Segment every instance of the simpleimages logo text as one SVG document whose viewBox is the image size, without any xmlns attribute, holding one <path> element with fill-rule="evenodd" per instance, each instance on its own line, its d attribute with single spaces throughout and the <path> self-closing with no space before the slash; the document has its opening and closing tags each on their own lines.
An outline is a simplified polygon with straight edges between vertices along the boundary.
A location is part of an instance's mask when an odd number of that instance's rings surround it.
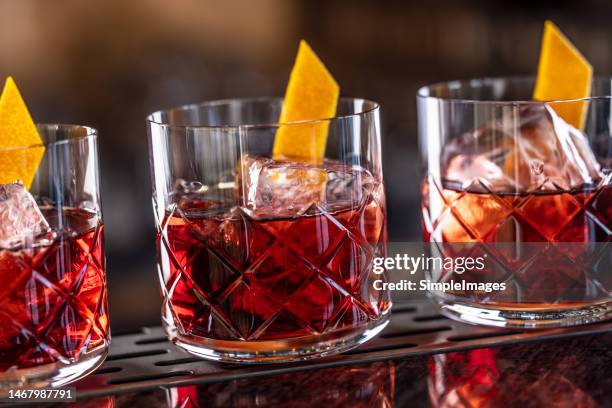
<svg viewBox="0 0 612 408">
<path fill-rule="evenodd" d="M 429 257 L 422 254 L 416 257 L 405 254 L 398 254 L 394 257 L 375 257 L 373 261 L 373 272 L 379 275 L 391 270 L 404 271 L 413 276 L 417 271 L 447 271 L 460 275 L 474 271 L 482 271 L 485 267 L 485 256 L 479 257 Z M 495 291 L 506 291 L 506 282 L 467 282 L 463 280 L 456 281 L 452 279 L 444 282 L 435 282 L 425 279 L 415 282 L 403 279 L 398 282 L 386 282 L 381 279 L 373 282 L 374 290 L 391 290 L 412 291 L 416 290 L 445 292 L 450 291 L 481 291 L 489 293 Z"/>
</svg>

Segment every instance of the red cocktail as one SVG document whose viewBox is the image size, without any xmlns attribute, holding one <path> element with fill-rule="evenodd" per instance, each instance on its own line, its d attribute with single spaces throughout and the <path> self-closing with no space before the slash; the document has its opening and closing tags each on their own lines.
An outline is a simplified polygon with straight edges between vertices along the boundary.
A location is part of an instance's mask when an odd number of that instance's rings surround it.
<svg viewBox="0 0 612 408">
<path fill-rule="evenodd" d="M 38 130 L 44 145 L 10 150 L 9 154 L 25 160 L 17 161 L 27 169 L 31 157 L 40 153 L 41 162 L 30 185 L 19 182 L 0 184 L 0 279 L 4 282 L 0 286 L 0 396 L 12 389 L 58 386 L 74 381 L 92 371 L 104 361 L 110 343 L 102 220 L 98 191 L 96 131 L 82 126 L 60 125 L 39 125 Z"/>
<path fill-rule="evenodd" d="M 445 314 L 465 321 L 499 326 L 532 327 L 570 326 L 608 319 L 612 310 L 610 294 L 612 286 L 611 262 L 612 228 L 612 147 L 610 143 L 609 80 L 595 80 L 592 95 L 603 95 L 580 102 L 568 101 L 543 102 L 529 101 L 534 82 L 529 79 L 503 78 L 435 85 L 421 89 L 419 96 L 422 153 L 427 169 L 422 188 L 422 205 L 424 241 L 432 253 L 444 257 L 483 257 L 485 266 L 464 271 L 427 270 L 427 278 L 438 284 L 456 285 L 450 290 L 434 289 L 431 293 Z M 560 113 L 584 106 L 585 126 L 567 120 Z M 497 285 L 497 289 L 487 290 L 486 285 Z"/>
<path fill-rule="evenodd" d="M 288 361 L 332 354 L 354 347 L 372 337 L 387 324 L 390 305 L 389 291 L 373 284 L 377 280 L 387 282 L 386 273 L 376 274 L 373 270 L 373 258 L 386 255 L 386 209 L 380 162 L 376 104 L 360 100 L 341 100 L 342 117 L 281 125 L 280 129 L 295 127 L 301 130 L 328 129 L 326 156 L 320 161 L 273 157 L 271 150 L 280 125 L 215 126 L 217 118 L 235 123 L 275 123 L 282 104 L 280 98 L 215 102 L 152 114 L 150 118 L 151 154 L 155 187 L 154 202 L 157 222 L 158 267 L 163 299 L 162 317 L 170 339 L 193 354 L 211 359 L 236 362 Z"/>
<path fill-rule="evenodd" d="M 0 277 L 5 284 L 0 289 L 0 371 L 6 372 L 53 363 L 68 364 L 91 352 L 106 347 L 109 331 L 107 312 L 106 285 L 102 232 L 103 226 L 96 214 L 80 209 L 64 209 L 63 213 L 64 233 L 56 238 L 41 237 L 29 248 L 0 249 Z M 42 210 L 53 229 L 58 229 L 56 212 Z"/>
<path fill-rule="evenodd" d="M 166 280 L 165 321 L 174 321 L 180 331 L 190 336 L 219 340 L 266 341 L 313 336 L 365 326 L 380 318 L 389 308 L 389 300 L 384 292 L 374 290 L 372 282 L 380 278 L 371 271 L 372 257 L 384 255 L 386 238 L 382 188 L 368 173 L 330 163 L 325 169 L 337 179 L 357 181 L 361 184 L 350 190 L 346 186 L 335 198 L 328 195 L 325 202 L 317 202 L 302 211 L 289 215 L 287 207 L 240 208 L 210 197 L 220 193 L 183 194 L 176 197 L 176 202 L 166 214 L 163 223 L 162 233 L 158 234 L 159 262 Z M 266 161 L 264 165 L 287 173 L 320 167 Z M 260 164 L 256 161 L 251 161 L 252 166 Z"/>
<path fill-rule="evenodd" d="M 457 250 L 454 256 L 488 255 L 487 266 L 482 270 L 471 270 L 453 278 L 471 282 L 504 282 L 508 289 L 492 294 L 474 293 L 470 294 L 449 292 L 449 294 L 469 297 L 486 305 L 509 308 L 557 308 L 586 306 L 607 300 L 606 285 L 612 284 L 612 279 L 600 260 L 610 248 L 607 243 L 612 239 L 612 186 L 606 185 L 598 188 L 561 192 L 548 192 L 521 194 L 499 194 L 468 191 L 448 188 L 439 190 L 426 182 L 423 189 L 424 241 L 440 243 L 444 247 Z M 451 271 L 439 275 L 438 280 L 450 279 Z"/>
</svg>

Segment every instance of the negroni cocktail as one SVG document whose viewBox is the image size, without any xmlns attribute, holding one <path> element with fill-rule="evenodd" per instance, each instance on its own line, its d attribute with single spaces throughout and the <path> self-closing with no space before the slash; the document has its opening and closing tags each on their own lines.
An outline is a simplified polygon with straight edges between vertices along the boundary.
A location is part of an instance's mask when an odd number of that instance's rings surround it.
<svg viewBox="0 0 612 408">
<path fill-rule="evenodd" d="M 76 125 L 43 124 L 35 125 L 13 80 L 9 76 L 0 97 L 0 280 L 0 396 L 11 390 L 36 387 L 59 386 L 81 378 L 101 364 L 106 356 L 110 339 L 108 319 L 102 220 L 98 181 L 97 135 L 95 129 Z"/>
<path fill-rule="evenodd" d="M 302 40 L 284 98 L 234 99 L 208 102 L 154 113 L 148 117 L 154 205 L 157 226 L 158 268 L 163 299 L 162 316 L 168 337 L 182 348 L 200 357 L 229 362 L 271 362 L 299 360 L 334 354 L 354 347 L 375 336 L 387 324 L 390 302 L 388 290 L 373 287 L 376 280 L 387 282 L 386 272 L 373 272 L 373 259 L 386 253 L 386 216 L 380 148 L 378 105 L 368 100 L 339 98 L 340 87 L 310 47 Z"/>
<path fill-rule="evenodd" d="M 34 236 L 31 242 L 9 248 L 0 248 L 0 276 L 4 283 L 0 289 L 0 372 L 4 372 L 7 377 L 24 369 L 37 367 L 42 371 L 46 365 L 67 365 L 107 346 L 109 330 L 106 300 L 106 284 L 102 236 L 103 226 L 96 214 L 84 209 L 66 208 L 62 210 L 62 226 L 58 224 L 57 211 L 42 209 L 41 213 L 49 223 L 50 231 L 59 231 L 56 235 L 50 232 Z"/>
<path fill-rule="evenodd" d="M 433 294 L 448 314 L 475 323 L 529 327 L 582 324 L 607 318 L 610 310 L 610 241 L 612 237 L 612 193 L 608 133 L 599 131 L 582 132 L 564 121 L 554 109 L 554 104 L 467 101 L 454 108 L 456 113 L 461 112 L 464 119 L 449 124 L 446 132 L 454 134 L 444 144 L 430 146 L 428 170 L 422 185 L 422 207 L 424 240 L 429 249 L 443 256 L 460 257 L 485 257 L 486 268 L 458 273 L 447 270 L 429 271 L 429 277 L 436 282 L 457 281 L 504 284 L 504 289 L 488 293 L 477 291 L 455 291 Z M 462 85 L 463 91 L 488 93 L 497 85 L 517 90 L 533 86 L 528 80 L 510 80 L 500 79 Z M 593 116 L 603 114 L 604 102 L 596 99 L 588 103 Z M 448 104 L 458 103 L 441 99 L 441 111 Z"/>
<path fill-rule="evenodd" d="M 371 269 L 373 257 L 384 255 L 386 239 L 383 186 L 367 171 L 332 162 L 319 166 L 246 158 L 248 174 L 257 180 L 246 191 L 247 197 L 242 196 L 242 184 L 225 186 L 236 191 L 211 190 L 176 193 L 175 202 L 166 212 L 158 238 L 159 260 L 165 279 L 164 318 L 188 336 L 230 341 L 249 341 L 255 353 L 258 341 L 285 340 L 358 329 L 378 320 L 389 309 L 389 300 L 385 292 L 375 290 L 372 285 L 377 276 Z M 234 195 L 247 204 L 243 207 L 233 205 L 234 200 L 224 201 L 220 198 Z"/>
</svg>

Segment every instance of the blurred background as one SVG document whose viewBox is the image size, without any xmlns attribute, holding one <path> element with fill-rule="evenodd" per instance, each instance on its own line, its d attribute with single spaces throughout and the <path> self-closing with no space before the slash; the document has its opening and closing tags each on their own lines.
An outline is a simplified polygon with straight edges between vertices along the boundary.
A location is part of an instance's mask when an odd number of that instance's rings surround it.
<svg viewBox="0 0 612 408">
<path fill-rule="evenodd" d="M 536 73 L 540 37 L 544 19 L 553 19 L 593 64 L 596 75 L 612 73 L 612 3 L 606 0 L 569 1 L 565 0 L 494 2 L 484 0 L 376 1 L 354 0 L 120 0 L 86 1 L 0 0 L 0 76 L 14 75 L 36 122 L 84 123 L 100 130 L 103 205 L 107 250 L 110 312 L 113 330 L 124 331 L 143 325 L 158 325 L 160 301 L 155 268 L 154 230 L 144 117 L 152 111 L 197 101 L 240 96 L 282 96 L 300 37 L 310 42 L 340 84 L 343 95 L 365 97 L 382 103 L 384 168 L 388 195 L 390 240 L 420 240 L 419 203 L 419 168 L 417 150 L 415 92 L 420 86 L 436 81 L 486 76 L 527 75 Z"/>
</svg>

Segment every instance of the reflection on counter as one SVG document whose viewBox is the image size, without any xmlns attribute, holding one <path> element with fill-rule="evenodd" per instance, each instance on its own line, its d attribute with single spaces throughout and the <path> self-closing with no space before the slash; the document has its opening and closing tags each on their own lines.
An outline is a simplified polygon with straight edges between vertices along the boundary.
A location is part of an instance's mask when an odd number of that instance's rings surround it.
<svg viewBox="0 0 612 408">
<path fill-rule="evenodd" d="M 293 373 L 270 377 L 235 380 L 225 383 L 185 386 L 169 389 L 167 394 L 170 407 L 294 407 L 379 407 L 384 408 L 393 406 L 393 401 L 395 370 L 393 361 L 379 362 L 364 366 L 326 368 L 321 370 Z"/>
<path fill-rule="evenodd" d="M 610 340 L 612 336 L 607 335 L 607 342 L 598 343 L 586 338 L 578 338 L 565 341 L 567 348 L 561 346 L 562 342 L 557 341 L 550 343 L 470 350 L 463 352 L 454 352 L 431 356 L 428 360 L 429 374 L 428 383 L 430 399 L 432 407 L 574 407 L 603 407 L 609 404 L 610 376 Z M 594 379 L 606 376 L 607 385 Z M 600 359 L 603 355 L 608 355 L 608 360 Z M 551 347 L 555 343 L 559 347 Z"/>
<path fill-rule="evenodd" d="M 157 388 L 137 393 L 128 393 L 88 400 L 79 400 L 78 406 L 87 408 L 136 407 L 307 407 L 325 408 L 340 407 L 405 407 L 416 408 L 435 407 L 454 408 L 607 407 L 612 406 L 612 333 L 604 333 L 555 340 L 407 358 L 384 362 L 376 362 L 365 365 L 345 366 L 308 370 L 283 374 L 246 378 L 214 383 Z"/>
</svg>

